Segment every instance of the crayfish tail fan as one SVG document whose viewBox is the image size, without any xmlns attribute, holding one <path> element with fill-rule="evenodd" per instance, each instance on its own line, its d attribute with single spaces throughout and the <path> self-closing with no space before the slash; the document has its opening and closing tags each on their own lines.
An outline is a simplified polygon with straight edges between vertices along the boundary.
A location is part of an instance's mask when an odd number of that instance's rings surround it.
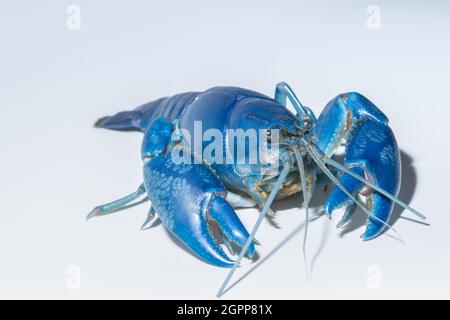
<svg viewBox="0 0 450 320">
<path fill-rule="evenodd" d="M 141 110 L 134 110 L 132 111 L 126 111 L 120 112 L 115 115 L 111 116 L 103 117 L 99 119 L 95 122 L 94 127 L 120 131 L 143 131 L 140 123 L 142 118 L 142 114 Z"/>
</svg>

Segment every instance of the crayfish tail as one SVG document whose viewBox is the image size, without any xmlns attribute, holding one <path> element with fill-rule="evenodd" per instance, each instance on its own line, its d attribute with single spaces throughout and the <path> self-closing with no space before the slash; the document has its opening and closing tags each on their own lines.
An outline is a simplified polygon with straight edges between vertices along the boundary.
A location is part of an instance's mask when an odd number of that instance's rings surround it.
<svg viewBox="0 0 450 320">
<path fill-rule="evenodd" d="M 120 131 L 142 131 L 140 124 L 140 120 L 142 117 L 142 113 L 137 110 L 133 111 L 125 111 L 117 113 L 116 115 L 103 117 L 99 119 L 94 123 L 94 127 Z"/>
</svg>

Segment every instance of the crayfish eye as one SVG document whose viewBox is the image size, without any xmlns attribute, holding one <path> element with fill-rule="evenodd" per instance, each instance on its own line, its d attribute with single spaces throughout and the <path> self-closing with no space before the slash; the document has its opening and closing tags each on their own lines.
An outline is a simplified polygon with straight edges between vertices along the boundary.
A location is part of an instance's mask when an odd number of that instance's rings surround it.
<svg viewBox="0 0 450 320">
<path fill-rule="evenodd" d="M 272 139 L 272 131 L 271 129 L 267 129 L 266 132 L 266 141 L 270 143 Z"/>
<path fill-rule="evenodd" d="M 310 119 L 306 118 L 302 120 L 302 125 L 305 130 L 308 131 L 312 128 L 312 124 Z"/>
</svg>

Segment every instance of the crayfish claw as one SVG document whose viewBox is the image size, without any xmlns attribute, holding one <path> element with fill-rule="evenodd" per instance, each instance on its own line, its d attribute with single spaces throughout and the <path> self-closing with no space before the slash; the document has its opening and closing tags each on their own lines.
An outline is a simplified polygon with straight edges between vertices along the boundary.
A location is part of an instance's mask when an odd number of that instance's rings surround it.
<svg viewBox="0 0 450 320">
<path fill-rule="evenodd" d="M 319 118 L 315 129 L 316 145 L 327 157 L 331 157 L 337 150 L 338 146 L 345 141 L 344 164 L 344 170 L 337 168 L 340 173 L 339 181 L 340 185 L 335 187 L 327 200 L 325 211 L 329 217 L 334 209 L 346 206 L 359 205 L 368 216 L 367 229 L 361 237 L 365 240 L 372 239 L 381 234 L 385 227 L 392 228 L 388 224 L 393 208 L 393 199 L 398 195 L 401 173 L 400 156 L 395 137 L 389 126 L 388 118 L 371 102 L 359 93 L 352 92 L 345 94 L 339 95 L 327 105 Z M 347 222 L 354 210 L 349 207 L 339 227 Z M 369 185 L 374 185 L 391 195 L 390 199 Z M 358 199 L 361 194 L 367 199 L 363 205 Z M 355 176 L 362 178 L 357 180 Z"/>
<path fill-rule="evenodd" d="M 350 222 L 351 218 L 356 210 L 356 205 L 353 201 L 351 204 L 347 205 L 345 212 L 341 220 L 337 225 L 336 228 L 341 228 L 348 224 Z"/>
<path fill-rule="evenodd" d="M 345 192 L 339 188 L 334 188 L 328 198 L 325 207 L 325 211 L 326 215 L 330 217 L 333 211 L 346 205 L 352 204 L 353 202 Z M 342 174 L 339 180 L 340 182 L 350 194 L 355 195 L 362 189 L 363 183 L 350 176 L 346 174 Z M 357 174 L 362 175 L 365 173 L 361 167 L 353 167 L 348 169 L 351 170 Z"/>
<path fill-rule="evenodd" d="M 239 253 L 238 251 L 243 247 L 249 236 L 249 234 L 235 212 L 231 205 L 222 197 L 216 194 L 211 197 L 209 211 L 209 218 L 216 222 L 222 234 L 222 239 L 229 250 L 234 254 Z M 247 257 L 251 259 L 255 253 L 254 243 L 251 243 L 246 254 Z"/>
<path fill-rule="evenodd" d="M 381 234 L 385 227 L 384 223 L 388 222 L 391 214 L 393 205 L 392 201 L 380 194 L 375 191 L 369 198 L 367 202 L 370 210 L 377 218 L 377 219 L 370 217 L 368 218 L 365 232 L 360 236 L 364 240 L 370 240 L 376 237 Z"/>
</svg>

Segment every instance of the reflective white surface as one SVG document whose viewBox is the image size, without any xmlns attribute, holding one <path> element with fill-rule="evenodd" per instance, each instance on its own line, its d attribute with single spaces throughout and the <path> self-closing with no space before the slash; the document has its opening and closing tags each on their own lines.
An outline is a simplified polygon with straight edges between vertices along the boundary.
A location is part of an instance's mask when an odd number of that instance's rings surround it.
<svg viewBox="0 0 450 320">
<path fill-rule="evenodd" d="M 405 211 L 394 223 L 406 243 L 406 247 L 386 234 L 373 241 L 364 242 L 359 239 L 364 217 L 357 218 L 355 230 L 343 234 L 334 228 L 341 217 L 338 213 L 332 221 L 322 217 L 310 225 L 308 255 L 313 264 L 311 280 L 306 283 L 301 249 L 304 212 L 294 207 L 296 200 L 278 205 L 278 230 L 265 221 L 258 233 L 260 260 L 251 266 L 247 264 L 238 270 L 232 283 L 256 266 L 246 277 L 227 292 L 225 298 L 450 298 L 450 272 L 448 186 L 450 91 L 450 4 L 443 1 L 392 2 L 376 1 L 381 14 L 381 29 L 369 29 L 367 9 L 372 2 L 351 1 L 335 3 L 256 1 L 229 1 L 222 3 L 207 1 L 136 1 L 122 2 L 77 0 L 72 2 L 39 1 L 13 1 L 2 5 L 0 24 L 0 151 L 1 200 L 0 205 L 0 298 L 213 298 L 228 271 L 207 265 L 176 245 L 162 226 L 146 231 L 138 230 L 147 215 L 148 203 L 119 213 L 85 222 L 83 217 L 96 205 L 113 200 L 135 190 L 141 182 L 140 134 L 95 130 L 92 125 L 96 118 L 123 110 L 162 96 L 219 85 L 238 85 L 272 95 L 278 81 L 288 82 L 301 100 L 318 114 L 326 103 L 338 93 L 352 90 L 362 92 L 387 114 L 403 154 L 403 183 L 401 198 L 429 217 L 430 226 L 408 221 L 414 216 Z M 77 4 L 81 10 L 81 30 L 67 29 L 67 5 Z M 249 229 L 257 217 L 255 208 L 238 212 Z M 297 227 L 297 232 L 266 260 L 267 255 Z"/>
</svg>

